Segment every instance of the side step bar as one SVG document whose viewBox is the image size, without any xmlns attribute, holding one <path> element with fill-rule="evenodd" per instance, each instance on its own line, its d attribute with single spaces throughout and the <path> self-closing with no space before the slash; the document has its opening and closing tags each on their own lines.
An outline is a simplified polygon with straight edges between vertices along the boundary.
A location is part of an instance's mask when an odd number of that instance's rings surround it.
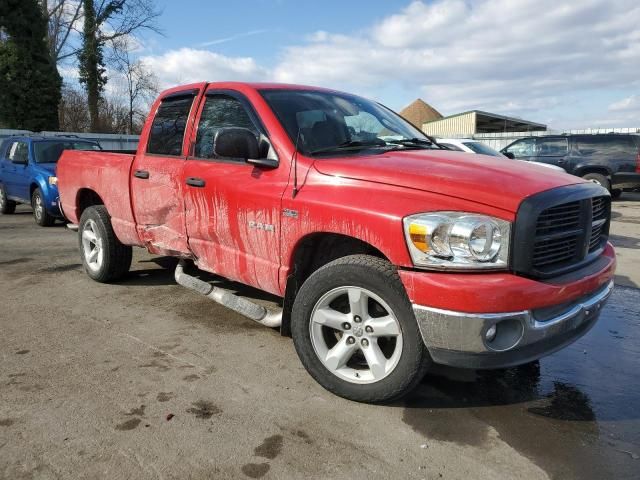
<svg viewBox="0 0 640 480">
<path fill-rule="evenodd" d="M 190 275 L 184 273 L 184 262 L 182 259 L 177 266 L 175 272 L 175 279 L 178 284 L 186 288 L 193 290 L 226 307 L 267 327 L 275 328 L 281 326 L 282 320 L 282 311 L 275 313 L 268 310 L 264 307 L 253 302 L 223 289 L 213 286 Z"/>
</svg>

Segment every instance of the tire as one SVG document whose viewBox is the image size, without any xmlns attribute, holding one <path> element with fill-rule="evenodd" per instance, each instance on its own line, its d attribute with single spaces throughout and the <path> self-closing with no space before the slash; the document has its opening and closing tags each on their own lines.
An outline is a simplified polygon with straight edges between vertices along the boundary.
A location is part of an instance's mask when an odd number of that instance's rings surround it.
<svg viewBox="0 0 640 480">
<path fill-rule="evenodd" d="M 582 176 L 583 179 L 591 181 L 600 185 L 606 189 L 611 192 L 611 185 L 609 179 L 605 176 L 601 174 L 595 173 L 589 173 Z"/>
<path fill-rule="evenodd" d="M 613 199 L 619 199 L 621 196 L 623 192 L 623 190 L 621 189 L 614 189 L 610 192 Z"/>
<path fill-rule="evenodd" d="M 36 223 L 40 226 L 44 227 L 48 227 L 53 225 L 55 221 L 55 217 L 49 214 L 46 209 L 44 197 L 40 189 L 41 188 L 36 188 L 33 193 L 31 199 L 31 203 L 33 211 L 34 218 Z"/>
<path fill-rule="evenodd" d="M 115 281 L 121 278 L 129 271 L 132 260 L 132 247 L 122 244 L 116 237 L 106 208 L 101 205 L 89 207 L 82 213 L 78 233 L 80 253 L 85 271 L 95 281 L 105 283 Z"/>
<path fill-rule="evenodd" d="M 301 287 L 293 306 L 291 328 L 294 345 L 301 362 L 312 377 L 327 390 L 339 396 L 359 402 L 378 403 L 393 401 L 408 393 L 420 382 L 432 362 L 422 339 L 411 305 L 395 268 L 387 261 L 367 255 L 351 255 L 330 262 L 313 273 Z M 363 294 L 370 299 L 364 304 L 358 301 L 358 296 Z M 359 312 L 363 314 L 360 322 L 354 314 Z M 346 353 L 342 356 L 334 354 L 339 351 Z M 386 316 L 386 320 L 380 320 L 381 316 Z M 388 335 L 381 334 L 383 328 Z"/>
<path fill-rule="evenodd" d="M 7 199 L 6 193 L 3 186 L 0 184 L 0 214 L 14 214 L 16 207 L 16 202 Z"/>
</svg>

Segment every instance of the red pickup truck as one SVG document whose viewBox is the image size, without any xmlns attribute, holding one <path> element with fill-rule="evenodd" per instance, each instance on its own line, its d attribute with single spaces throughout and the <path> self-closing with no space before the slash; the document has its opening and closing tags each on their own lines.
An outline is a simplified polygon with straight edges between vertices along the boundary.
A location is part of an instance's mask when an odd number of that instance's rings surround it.
<svg viewBox="0 0 640 480">
<path fill-rule="evenodd" d="M 166 90 L 156 99 L 142 133 L 136 155 L 66 150 L 58 164 L 58 183 L 62 208 L 68 220 L 78 225 L 80 252 L 88 276 L 100 282 L 113 282 L 129 271 L 133 246 L 143 247 L 155 254 L 180 257 L 176 281 L 265 325 L 292 336 L 297 353 L 308 372 L 325 388 L 348 399 L 370 402 L 390 401 L 412 389 L 432 363 L 471 368 L 499 368 L 529 362 L 562 348 L 590 330 L 613 287 L 615 253 L 609 241 L 610 195 L 603 187 L 579 178 L 521 162 L 443 150 L 411 124 L 380 104 L 353 95 L 325 89 L 291 85 L 232 83 L 197 83 Z M 186 274 L 185 263 L 193 261 L 198 268 L 282 297 L 282 310 L 273 311 Z"/>
</svg>

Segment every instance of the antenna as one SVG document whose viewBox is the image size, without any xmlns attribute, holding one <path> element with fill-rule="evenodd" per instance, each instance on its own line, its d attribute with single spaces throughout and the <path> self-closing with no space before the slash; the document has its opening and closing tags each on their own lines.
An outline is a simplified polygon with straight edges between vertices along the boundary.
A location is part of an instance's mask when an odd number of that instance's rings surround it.
<svg viewBox="0 0 640 480">
<path fill-rule="evenodd" d="M 293 155 L 292 156 L 293 169 L 294 169 L 293 176 L 294 174 L 293 185 L 292 198 L 295 198 L 299 190 L 297 183 L 297 163 L 298 149 L 298 145 L 300 134 L 300 128 L 298 128 Z"/>
</svg>

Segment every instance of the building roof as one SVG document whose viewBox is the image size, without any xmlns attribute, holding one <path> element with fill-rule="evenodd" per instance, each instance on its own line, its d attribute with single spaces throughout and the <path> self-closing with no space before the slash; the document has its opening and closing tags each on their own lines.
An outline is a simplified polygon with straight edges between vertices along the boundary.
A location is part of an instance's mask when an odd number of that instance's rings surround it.
<svg viewBox="0 0 640 480">
<path fill-rule="evenodd" d="M 544 131 L 548 128 L 546 125 L 518 118 L 505 116 L 484 111 L 476 110 L 471 110 L 426 122 L 427 124 L 473 114 L 475 113 L 476 119 L 475 133 L 505 132 L 510 131 Z"/>
<path fill-rule="evenodd" d="M 441 114 L 431 106 L 422 100 L 418 98 L 409 105 L 399 112 L 401 116 L 414 125 L 420 128 L 423 124 L 443 118 Z"/>
</svg>

